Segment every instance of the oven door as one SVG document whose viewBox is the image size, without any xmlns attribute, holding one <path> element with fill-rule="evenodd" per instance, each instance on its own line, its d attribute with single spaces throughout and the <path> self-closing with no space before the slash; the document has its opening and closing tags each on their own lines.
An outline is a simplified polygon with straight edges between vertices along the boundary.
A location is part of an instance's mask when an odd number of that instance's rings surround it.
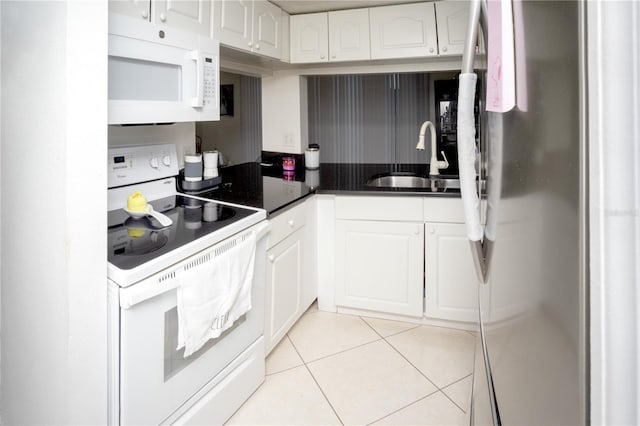
<svg viewBox="0 0 640 426">
<path fill-rule="evenodd" d="M 127 17 L 111 14 L 109 18 L 108 59 L 108 124 L 136 124 L 219 120 L 219 43 L 214 39 L 166 27 L 160 27 L 150 23 Z"/>
<path fill-rule="evenodd" d="M 255 342 L 261 341 L 264 325 L 264 288 L 266 245 L 263 235 L 266 222 L 262 222 L 254 227 L 180 262 L 176 265 L 129 287 L 117 289 L 120 305 L 112 310 L 120 318 L 111 318 L 110 323 L 115 329 L 111 334 L 111 380 L 110 423 L 131 424 L 152 424 L 171 423 L 198 416 L 193 407 L 206 411 L 219 411 L 218 407 L 211 408 L 212 394 L 222 394 L 224 410 L 230 411 L 221 421 L 226 420 L 264 379 L 264 348 Z M 202 348 L 187 358 L 183 357 L 184 349 L 176 350 L 178 343 L 177 288 L 175 269 L 189 262 L 200 261 L 232 239 L 239 238 L 247 232 L 256 232 L 256 250 L 252 291 L 252 308 L 219 337 L 208 341 Z M 230 381 L 226 376 L 233 376 L 233 367 L 239 357 L 251 358 L 255 365 L 250 368 L 251 377 L 242 376 L 240 382 L 247 384 L 248 389 L 238 389 L 237 384 L 223 391 L 215 387 Z M 249 356 L 245 353 L 250 346 L 254 352 Z M 247 363 L 243 362 L 240 368 L 245 368 Z M 231 396 L 237 401 L 228 401 Z"/>
</svg>

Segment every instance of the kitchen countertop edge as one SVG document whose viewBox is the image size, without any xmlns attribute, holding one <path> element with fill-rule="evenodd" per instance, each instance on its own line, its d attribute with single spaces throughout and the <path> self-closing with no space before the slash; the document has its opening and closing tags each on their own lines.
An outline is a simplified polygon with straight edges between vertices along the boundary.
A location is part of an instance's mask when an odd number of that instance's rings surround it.
<svg viewBox="0 0 640 426">
<path fill-rule="evenodd" d="M 428 164 L 376 164 L 322 163 L 318 169 L 310 170 L 302 168 L 286 174 L 278 166 L 268 166 L 255 162 L 251 162 L 221 168 L 222 184 L 219 188 L 197 196 L 265 209 L 268 217 L 272 218 L 298 204 L 314 194 L 361 196 L 408 196 L 460 198 L 459 190 L 452 190 L 444 192 L 433 192 L 428 188 L 379 188 L 366 186 L 367 179 L 377 174 L 402 171 L 406 171 L 426 176 L 428 172 Z M 281 179 L 282 186 L 278 185 Z"/>
</svg>

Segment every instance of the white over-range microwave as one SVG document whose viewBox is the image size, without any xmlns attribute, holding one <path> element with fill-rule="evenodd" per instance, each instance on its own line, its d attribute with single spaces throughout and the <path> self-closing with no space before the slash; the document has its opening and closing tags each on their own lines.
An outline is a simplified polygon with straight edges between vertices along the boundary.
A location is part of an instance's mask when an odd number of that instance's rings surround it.
<svg viewBox="0 0 640 426">
<path fill-rule="evenodd" d="M 219 43 L 214 39 L 183 31 L 159 26 L 128 17 L 111 14 L 109 18 L 108 57 L 108 124 L 137 124 L 219 120 Z"/>
</svg>

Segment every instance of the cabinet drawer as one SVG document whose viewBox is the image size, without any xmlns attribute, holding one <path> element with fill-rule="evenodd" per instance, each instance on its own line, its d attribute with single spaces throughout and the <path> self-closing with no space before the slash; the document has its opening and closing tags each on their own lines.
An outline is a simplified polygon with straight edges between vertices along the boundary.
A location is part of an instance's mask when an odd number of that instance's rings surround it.
<svg viewBox="0 0 640 426">
<path fill-rule="evenodd" d="M 464 210 L 462 200 L 461 198 L 447 198 L 425 197 L 424 200 L 424 222 L 431 222 L 460 223 L 465 223 Z"/>
<path fill-rule="evenodd" d="M 373 197 L 363 196 L 341 196 L 336 198 L 335 205 L 336 219 L 396 221 L 423 221 L 423 202 L 421 197 L 393 197 L 377 196 Z"/>
<path fill-rule="evenodd" d="M 424 199 L 424 222 L 455 223 L 465 224 L 464 206 L 463 208 L 462 198 L 448 198 L 426 197 Z M 481 200 L 480 203 L 481 219 L 481 223 L 485 224 L 486 200 Z"/>
<path fill-rule="evenodd" d="M 268 238 L 267 248 L 271 248 L 283 240 L 288 236 L 305 225 L 306 215 L 306 203 L 302 203 L 279 214 L 272 219 L 270 217 L 269 221 L 271 225 L 271 231 Z"/>
</svg>

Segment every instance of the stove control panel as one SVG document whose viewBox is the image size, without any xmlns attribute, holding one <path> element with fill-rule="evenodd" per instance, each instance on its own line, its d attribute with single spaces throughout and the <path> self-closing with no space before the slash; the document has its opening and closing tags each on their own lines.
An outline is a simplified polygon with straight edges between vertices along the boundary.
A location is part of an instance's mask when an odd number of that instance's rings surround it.
<svg viewBox="0 0 640 426">
<path fill-rule="evenodd" d="M 176 148 L 175 144 L 163 144 L 161 145 L 146 145 L 128 146 L 109 148 L 108 153 L 108 188 L 112 188 L 127 185 L 150 181 L 179 175 L 179 166 Z"/>
</svg>

